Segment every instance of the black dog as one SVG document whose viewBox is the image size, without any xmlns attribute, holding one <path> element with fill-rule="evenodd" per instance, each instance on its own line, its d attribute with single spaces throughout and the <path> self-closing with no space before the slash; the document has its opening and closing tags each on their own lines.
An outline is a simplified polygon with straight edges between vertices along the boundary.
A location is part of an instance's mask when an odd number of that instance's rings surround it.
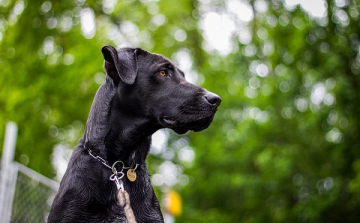
<svg viewBox="0 0 360 223">
<path fill-rule="evenodd" d="M 113 172 L 107 166 L 121 160 L 123 164 L 115 164 L 119 170 L 124 166 L 136 168 L 137 179 L 133 182 L 125 177 L 122 180 L 124 189 L 130 195 L 131 207 L 138 222 L 164 222 L 160 209 L 159 203 L 154 193 L 145 161 L 150 148 L 152 134 L 160 128 L 169 128 L 180 134 L 185 134 L 188 130 L 200 131 L 208 127 L 212 121 L 221 100 L 218 96 L 204 89 L 189 83 L 185 80 L 183 72 L 168 60 L 161 56 L 147 52 L 141 49 L 125 48 L 117 50 L 111 46 L 103 46 L 102 51 L 105 61 L 106 81 L 99 89 L 93 102 L 83 137 L 74 151 L 65 174 L 60 184 L 60 188 L 52 205 L 48 219 L 48 223 L 72 222 L 70 223 L 91 222 L 125 222 L 124 210 L 117 203 L 117 186 L 109 178 Z"/>
</svg>

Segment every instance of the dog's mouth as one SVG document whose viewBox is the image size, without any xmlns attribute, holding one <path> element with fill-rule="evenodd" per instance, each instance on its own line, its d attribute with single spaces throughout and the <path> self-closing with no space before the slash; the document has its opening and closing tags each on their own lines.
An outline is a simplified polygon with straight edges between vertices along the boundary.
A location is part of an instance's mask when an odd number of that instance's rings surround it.
<svg viewBox="0 0 360 223">
<path fill-rule="evenodd" d="M 174 126 L 179 122 L 175 119 L 177 118 L 164 116 L 162 118 L 163 122 L 170 126 Z"/>
<path fill-rule="evenodd" d="M 179 134 L 183 134 L 190 130 L 191 130 L 195 132 L 201 131 L 207 128 L 211 123 L 214 117 L 214 113 L 210 115 L 206 116 L 200 116 L 193 119 L 188 120 L 184 121 L 180 121 L 180 120 L 174 117 L 163 116 L 162 118 L 163 126 L 169 128 L 173 130 L 177 133 Z"/>
</svg>

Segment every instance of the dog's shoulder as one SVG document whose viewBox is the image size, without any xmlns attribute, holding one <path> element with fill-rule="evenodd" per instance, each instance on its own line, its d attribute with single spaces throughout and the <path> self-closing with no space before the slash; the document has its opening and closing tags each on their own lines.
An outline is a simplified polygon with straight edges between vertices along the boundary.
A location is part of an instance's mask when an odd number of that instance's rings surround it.
<svg viewBox="0 0 360 223">
<path fill-rule="evenodd" d="M 93 162 L 86 149 L 80 145 L 75 148 L 70 160 L 68 167 L 60 183 L 60 187 L 52 206 L 52 211 L 49 216 L 49 222 L 88 222 L 77 218 L 77 216 L 87 216 L 90 218 L 102 218 L 107 208 L 111 202 L 107 196 L 103 197 L 101 192 L 106 191 L 106 185 L 103 184 L 102 176 L 100 168 L 96 167 L 97 162 Z"/>
<path fill-rule="evenodd" d="M 80 192 L 81 191 L 85 191 L 86 187 L 85 186 L 87 181 L 85 175 L 88 169 L 89 169 L 88 164 L 86 161 L 86 157 L 83 154 L 84 148 L 81 146 L 77 146 L 74 150 L 70 160 L 68 164 L 68 167 L 60 183 L 60 190 L 59 188 L 60 195 L 65 196 L 65 194 L 69 194 L 69 195 L 73 196 Z"/>
</svg>

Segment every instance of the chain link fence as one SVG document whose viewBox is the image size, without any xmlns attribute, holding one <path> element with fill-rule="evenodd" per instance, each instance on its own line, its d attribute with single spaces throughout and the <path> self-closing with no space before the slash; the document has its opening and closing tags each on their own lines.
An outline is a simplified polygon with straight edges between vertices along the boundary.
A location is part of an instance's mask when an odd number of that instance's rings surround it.
<svg viewBox="0 0 360 223">
<path fill-rule="evenodd" d="M 4 169 L 4 166 L 1 171 L 1 185 L 0 189 L 1 194 L 0 201 L 0 223 L 37 223 L 46 222 L 47 216 L 49 212 L 51 204 L 59 186 L 58 183 L 45 177 L 21 164 L 13 162 Z"/>
<path fill-rule="evenodd" d="M 59 183 L 47 178 L 23 165 L 14 161 L 15 147 L 17 132 L 17 125 L 13 122 L 8 122 L 6 126 L 5 137 L 0 166 L 0 223 L 37 223 L 46 222 L 50 207 L 56 193 L 59 187 Z"/>
</svg>

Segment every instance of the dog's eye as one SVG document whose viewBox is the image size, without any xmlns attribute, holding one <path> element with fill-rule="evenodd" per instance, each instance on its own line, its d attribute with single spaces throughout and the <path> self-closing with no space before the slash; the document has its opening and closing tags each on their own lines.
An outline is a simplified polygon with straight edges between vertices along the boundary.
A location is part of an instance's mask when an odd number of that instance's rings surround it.
<svg viewBox="0 0 360 223">
<path fill-rule="evenodd" d="M 164 71 L 160 71 L 159 74 L 164 77 L 165 76 L 167 76 L 167 73 Z"/>
</svg>

